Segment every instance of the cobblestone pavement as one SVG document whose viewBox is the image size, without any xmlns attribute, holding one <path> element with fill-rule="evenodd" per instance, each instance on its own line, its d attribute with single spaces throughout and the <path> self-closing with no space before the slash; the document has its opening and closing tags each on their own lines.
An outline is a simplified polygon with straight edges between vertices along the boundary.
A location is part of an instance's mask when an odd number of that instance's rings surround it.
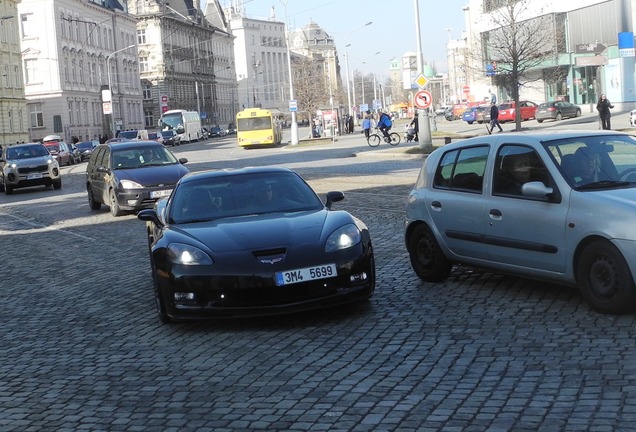
<svg viewBox="0 0 636 432">
<path fill-rule="evenodd" d="M 320 193 L 335 189 L 345 190 L 347 198 L 335 206 L 348 210 L 369 224 L 377 257 L 377 292 L 369 303 L 281 317 L 161 325 L 155 315 L 143 224 L 133 215 L 113 219 L 106 209 L 90 212 L 83 187 L 85 164 L 64 169 L 64 185 L 61 191 L 34 189 L 0 197 L 1 274 L 0 329 L 0 431 L 466 431 L 631 431 L 636 427 L 636 325 L 634 316 L 605 316 L 591 311 L 576 290 L 465 267 L 456 267 L 447 282 L 435 284 L 422 283 L 411 270 L 402 237 L 405 200 L 422 161 L 369 150 L 353 137 L 341 140 L 332 148 L 290 148 L 238 151 L 230 138 L 174 148 L 176 153 L 189 158 L 191 170 L 263 164 L 283 164 L 299 171 Z"/>
</svg>

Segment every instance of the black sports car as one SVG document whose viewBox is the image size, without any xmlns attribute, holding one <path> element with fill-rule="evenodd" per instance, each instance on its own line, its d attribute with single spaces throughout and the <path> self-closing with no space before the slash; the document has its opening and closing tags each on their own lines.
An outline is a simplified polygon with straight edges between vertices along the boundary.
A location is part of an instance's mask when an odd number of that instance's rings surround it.
<svg viewBox="0 0 636 432">
<path fill-rule="evenodd" d="M 171 196 L 158 201 L 155 208 L 139 211 L 138 218 L 146 222 L 155 295 L 159 317 L 164 322 L 177 320 L 281 314 L 370 299 L 375 289 L 374 254 L 368 229 L 364 223 L 345 211 L 330 209 L 333 203 L 344 199 L 343 192 L 328 192 L 325 204 L 298 174 L 285 168 L 260 167 L 235 170 L 211 171 L 187 174 L 178 182 Z"/>
</svg>

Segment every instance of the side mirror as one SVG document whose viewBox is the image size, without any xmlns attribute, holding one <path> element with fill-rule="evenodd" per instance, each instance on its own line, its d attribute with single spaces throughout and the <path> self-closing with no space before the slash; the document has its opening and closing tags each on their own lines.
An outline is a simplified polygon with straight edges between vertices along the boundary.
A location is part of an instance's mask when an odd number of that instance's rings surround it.
<svg viewBox="0 0 636 432">
<path fill-rule="evenodd" d="M 535 198 L 548 198 L 553 192 L 553 188 L 545 186 L 542 182 L 538 181 L 534 181 L 523 184 L 522 189 L 522 195 Z"/>
<path fill-rule="evenodd" d="M 138 219 L 142 220 L 143 221 L 156 223 L 154 224 L 158 225 L 162 225 L 157 213 L 154 209 L 145 209 L 140 211 L 137 215 Z"/>
<path fill-rule="evenodd" d="M 179 162 L 182 164 L 186 164 L 188 161 L 188 159 L 186 158 L 179 158 Z"/>
<path fill-rule="evenodd" d="M 331 209 L 332 204 L 336 202 L 342 201 L 345 197 L 343 192 L 339 191 L 332 191 L 327 193 L 327 197 L 326 208 Z"/>
</svg>

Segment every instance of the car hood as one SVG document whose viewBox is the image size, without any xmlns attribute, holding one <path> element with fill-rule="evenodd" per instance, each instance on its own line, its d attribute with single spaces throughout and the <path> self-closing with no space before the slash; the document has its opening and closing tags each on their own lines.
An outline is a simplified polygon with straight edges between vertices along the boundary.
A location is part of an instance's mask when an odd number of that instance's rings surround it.
<svg viewBox="0 0 636 432">
<path fill-rule="evenodd" d="M 23 159 L 9 159 L 6 161 L 7 165 L 14 164 L 19 167 L 33 167 L 43 165 L 47 165 L 49 160 L 54 159 L 49 155 L 45 156 Z"/>
<path fill-rule="evenodd" d="M 156 166 L 139 168 L 114 170 L 113 172 L 119 181 L 126 179 L 134 181 L 143 185 L 155 185 L 161 183 L 165 185 L 175 185 L 179 179 L 190 171 L 180 163 L 170 165 Z"/>
<path fill-rule="evenodd" d="M 189 224 L 183 224 L 178 227 L 171 227 L 175 231 L 199 241 L 216 253 L 223 253 L 250 250 L 260 250 L 294 246 L 299 248 L 306 249 L 311 246 L 322 245 L 322 239 L 324 228 L 329 212 L 325 210 L 302 212 L 285 214 L 282 218 L 280 213 L 249 216 Z"/>
</svg>

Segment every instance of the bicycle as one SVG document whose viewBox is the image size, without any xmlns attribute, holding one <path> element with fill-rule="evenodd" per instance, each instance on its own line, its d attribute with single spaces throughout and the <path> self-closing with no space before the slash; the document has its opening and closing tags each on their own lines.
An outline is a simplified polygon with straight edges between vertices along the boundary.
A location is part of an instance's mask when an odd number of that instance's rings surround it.
<svg viewBox="0 0 636 432">
<path fill-rule="evenodd" d="M 387 140 L 381 135 L 376 132 L 376 133 L 371 134 L 367 140 L 368 145 L 371 147 L 377 147 L 382 142 Z M 401 139 L 400 135 L 396 132 L 389 132 L 390 139 L 389 144 L 392 146 L 400 145 Z"/>
</svg>

